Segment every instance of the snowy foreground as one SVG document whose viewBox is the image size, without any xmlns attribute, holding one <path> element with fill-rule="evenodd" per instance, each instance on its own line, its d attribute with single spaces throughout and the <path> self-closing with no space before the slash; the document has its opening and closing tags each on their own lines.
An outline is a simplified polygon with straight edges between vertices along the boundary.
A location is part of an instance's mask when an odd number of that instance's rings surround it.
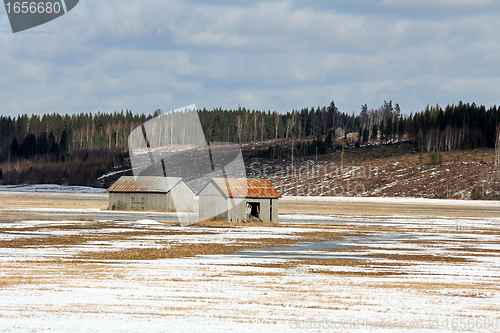
<svg viewBox="0 0 500 333">
<path fill-rule="evenodd" d="M 449 331 L 500 332 L 500 218 L 392 217 L 346 217 L 334 215 L 281 215 L 279 227 L 220 226 L 216 227 L 179 227 L 169 216 L 99 213 L 94 210 L 26 210 L 2 208 L 0 214 L 0 332 L 372 332 Z M 217 248 L 220 244 L 235 247 L 235 252 Z M 278 247 L 267 247 L 275 241 L 285 242 Z"/>
</svg>

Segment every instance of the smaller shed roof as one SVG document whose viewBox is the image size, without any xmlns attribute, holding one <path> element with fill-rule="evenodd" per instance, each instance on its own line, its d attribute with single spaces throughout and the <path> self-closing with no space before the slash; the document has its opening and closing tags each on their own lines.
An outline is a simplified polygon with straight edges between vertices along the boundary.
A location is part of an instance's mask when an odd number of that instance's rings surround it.
<svg viewBox="0 0 500 333">
<path fill-rule="evenodd" d="M 213 181 L 220 190 L 228 197 L 242 197 L 265 198 L 280 198 L 281 196 L 268 180 L 262 179 L 231 178 L 213 178 L 208 182 Z M 199 191 L 202 192 L 206 185 Z"/>
<path fill-rule="evenodd" d="M 164 177 L 142 176 L 122 176 L 106 191 L 111 192 L 144 192 L 167 193 L 183 179 L 179 177 Z"/>
</svg>

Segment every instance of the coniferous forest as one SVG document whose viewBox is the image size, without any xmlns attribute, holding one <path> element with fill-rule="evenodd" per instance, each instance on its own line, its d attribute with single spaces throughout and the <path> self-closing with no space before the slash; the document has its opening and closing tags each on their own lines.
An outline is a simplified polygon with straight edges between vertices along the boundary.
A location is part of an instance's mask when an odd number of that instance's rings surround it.
<svg viewBox="0 0 500 333">
<path fill-rule="evenodd" d="M 359 114 L 341 112 L 332 101 L 328 106 L 307 108 L 281 113 L 240 108 L 236 110 L 203 109 L 198 112 L 207 141 L 242 143 L 289 139 L 303 140 L 304 150 L 297 146 L 297 156 L 317 153 L 325 153 L 335 145 L 335 130 L 340 128 L 346 133 L 355 133 L 359 145 L 370 142 L 389 143 L 406 141 L 411 143 L 418 152 L 464 150 L 485 147 L 494 147 L 497 134 L 497 127 L 500 121 L 499 108 L 460 102 L 456 105 L 449 105 L 444 108 L 438 105 L 430 106 L 419 112 L 403 114 L 399 105 L 385 101 L 382 106 L 374 109 L 362 104 Z M 10 184 L 22 182 L 41 183 L 66 183 L 72 185 L 95 185 L 100 176 L 124 165 L 128 155 L 128 134 L 146 121 L 162 113 L 159 109 L 148 115 L 137 115 L 128 110 L 124 112 L 64 115 L 54 114 L 8 117 L 0 116 L 0 182 Z"/>
</svg>

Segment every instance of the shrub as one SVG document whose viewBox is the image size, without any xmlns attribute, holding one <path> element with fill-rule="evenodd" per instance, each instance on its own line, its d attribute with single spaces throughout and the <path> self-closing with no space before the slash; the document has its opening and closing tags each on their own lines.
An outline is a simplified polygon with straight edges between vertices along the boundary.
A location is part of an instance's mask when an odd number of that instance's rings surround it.
<svg viewBox="0 0 500 333">
<path fill-rule="evenodd" d="M 429 153 L 430 162 L 428 163 L 431 165 L 441 165 L 443 161 L 443 157 L 441 152 L 431 152 L 433 153 Z"/>
<path fill-rule="evenodd" d="M 470 193 L 470 197 L 471 199 L 476 200 L 483 199 L 484 197 L 484 190 L 482 186 L 474 186 Z"/>
</svg>

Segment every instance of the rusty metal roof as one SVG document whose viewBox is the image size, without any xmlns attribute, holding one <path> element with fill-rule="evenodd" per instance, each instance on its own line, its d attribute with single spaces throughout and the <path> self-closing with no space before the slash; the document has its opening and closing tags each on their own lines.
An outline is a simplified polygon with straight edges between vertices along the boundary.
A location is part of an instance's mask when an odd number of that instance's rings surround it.
<svg viewBox="0 0 500 333">
<path fill-rule="evenodd" d="M 229 197 L 244 197 L 267 198 L 280 198 L 281 196 L 268 180 L 262 179 L 229 178 L 212 178 L 216 185 Z"/>
<path fill-rule="evenodd" d="M 122 176 L 106 191 L 111 192 L 146 192 L 167 193 L 183 179 L 179 177 L 163 177 L 141 176 L 136 177 L 134 176 Z"/>
</svg>

